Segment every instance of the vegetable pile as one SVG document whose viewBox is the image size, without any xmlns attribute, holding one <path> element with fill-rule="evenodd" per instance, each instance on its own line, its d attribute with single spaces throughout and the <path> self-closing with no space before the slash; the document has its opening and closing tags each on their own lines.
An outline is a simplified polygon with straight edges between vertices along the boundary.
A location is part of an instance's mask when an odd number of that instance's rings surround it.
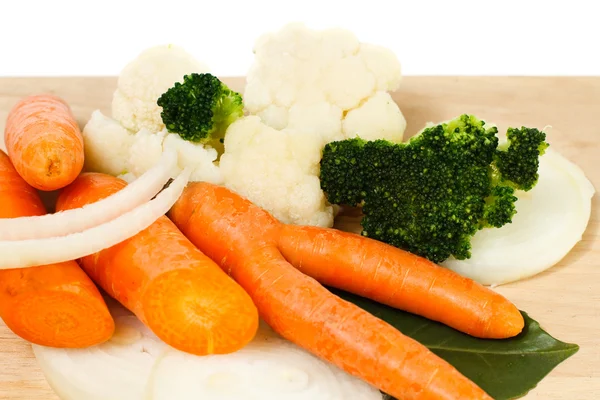
<svg viewBox="0 0 600 400">
<path fill-rule="evenodd" d="M 339 29 L 316 31 L 297 23 L 259 38 L 243 95 L 231 89 L 200 62 L 177 46 L 158 46 L 145 50 L 122 70 L 113 99 L 111 117 L 96 109 L 81 131 L 66 100 L 53 95 L 34 95 L 21 100 L 9 113 L 4 137 L 8 155 L 0 152 L 0 227 L 0 316 L 13 332 L 29 342 L 48 381 L 62 399 L 273 399 L 374 400 L 392 396 L 398 399 L 512 399 L 528 392 L 561 362 L 577 352 L 579 346 L 558 341 L 508 299 L 486 286 L 515 281 L 538 273 L 556 264 L 581 238 L 590 216 L 590 197 L 596 192 L 580 169 L 553 149 L 544 131 L 531 127 L 508 127 L 505 140 L 498 136 L 499 128 L 467 113 L 444 122 L 427 124 L 417 135 L 405 141 L 406 120 L 390 94 L 401 85 L 401 67 L 394 53 L 381 47 L 360 42 L 351 32 Z M 342 228 L 347 217 L 335 214 L 348 207 L 359 208 L 360 233 Z M 53 214 L 44 208 L 38 192 L 58 191 Z M 558 233 L 547 225 L 558 223 L 565 229 Z"/>
</svg>

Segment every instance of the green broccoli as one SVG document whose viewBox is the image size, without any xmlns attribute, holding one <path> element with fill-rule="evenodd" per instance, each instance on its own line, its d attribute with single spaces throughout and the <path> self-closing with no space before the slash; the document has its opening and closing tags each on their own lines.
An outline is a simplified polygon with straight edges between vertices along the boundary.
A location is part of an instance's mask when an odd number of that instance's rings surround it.
<svg viewBox="0 0 600 400">
<path fill-rule="evenodd" d="M 539 158 L 547 146 L 545 133 L 536 129 L 525 128 L 508 130 L 506 147 L 499 148 L 498 129 L 470 115 L 463 115 L 448 122 L 428 127 L 405 143 L 397 144 L 382 140 L 367 141 L 357 138 L 328 143 L 324 149 L 320 169 L 321 186 L 331 204 L 363 206 L 362 234 L 417 254 L 439 263 L 452 256 L 458 259 L 470 259 L 470 240 L 479 229 L 502 226 L 511 222 L 515 212 L 515 190 L 529 190 L 537 183 Z"/>
<path fill-rule="evenodd" d="M 243 104 L 241 95 L 233 91 L 216 77 L 208 73 L 193 73 L 183 77 L 183 83 L 178 82 L 159 97 L 157 104 L 162 108 L 161 117 L 169 132 L 178 134 L 184 139 L 192 142 L 203 143 L 222 143 L 226 130 L 230 124 L 243 115 Z"/>
</svg>

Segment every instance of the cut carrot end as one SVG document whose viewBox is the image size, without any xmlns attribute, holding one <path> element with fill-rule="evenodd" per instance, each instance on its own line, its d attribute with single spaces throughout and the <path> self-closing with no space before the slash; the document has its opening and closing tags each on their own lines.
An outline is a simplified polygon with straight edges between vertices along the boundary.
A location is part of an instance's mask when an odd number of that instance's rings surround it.
<svg viewBox="0 0 600 400">
<path fill-rule="evenodd" d="M 22 176 L 29 184 L 39 190 L 50 191 L 61 189 L 65 187 L 74 181 L 83 169 L 84 160 L 75 147 L 74 149 L 69 146 L 56 144 L 52 148 L 44 144 L 38 144 L 39 140 L 33 142 L 28 151 L 24 152 L 23 157 L 29 159 L 29 161 L 20 165 L 16 165 Z M 39 150 L 44 146 L 44 152 Z"/>
<path fill-rule="evenodd" d="M 143 316 L 149 328 L 163 341 L 178 350 L 197 355 L 222 354 L 234 352 L 242 348 L 253 339 L 257 331 L 259 322 L 258 311 L 247 293 L 226 275 L 204 274 L 201 270 L 185 269 L 166 272 L 154 279 L 145 292 L 142 301 Z"/>
<path fill-rule="evenodd" d="M 102 300 L 94 298 L 84 299 L 80 294 L 53 290 L 46 290 L 33 293 L 27 292 L 14 298 L 14 306 L 9 316 L 5 317 L 5 323 L 15 334 L 32 343 L 44 346 L 60 348 L 84 348 L 100 344 L 110 339 L 114 333 L 115 327 L 114 321 L 105 304 Z"/>
</svg>

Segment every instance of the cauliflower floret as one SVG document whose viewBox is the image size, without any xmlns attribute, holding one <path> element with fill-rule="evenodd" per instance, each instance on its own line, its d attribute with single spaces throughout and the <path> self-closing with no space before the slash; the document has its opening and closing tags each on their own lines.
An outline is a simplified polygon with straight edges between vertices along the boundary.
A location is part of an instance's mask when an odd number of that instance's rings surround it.
<svg viewBox="0 0 600 400">
<path fill-rule="evenodd" d="M 336 60 L 324 73 L 321 84 L 329 101 L 334 104 L 345 110 L 350 110 L 360 104 L 360 102 L 372 95 L 375 88 L 375 78 L 369 70 L 361 56 L 351 56 Z"/>
<path fill-rule="evenodd" d="M 363 43 L 360 47 L 360 53 L 365 61 L 367 69 L 372 73 L 376 81 L 376 90 L 385 91 L 394 91 L 399 88 L 401 81 L 401 67 L 397 60 L 396 55 L 389 49 L 379 46 Z"/>
<path fill-rule="evenodd" d="M 321 135 L 311 133 L 299 134 L 291 130 L 278 131 L 262 123 L 258 116 L 249 116 L 239 119 L 230 126 L 225 137 L 225 151 L 220 160 L 220 167 L 226 186 L 273 214 L 279 220 L 286 223 L 331 227 L 333 223 L 333 208 L 327 203 L 318 178 L 321 149 L 324 144 Z"/>
<path fill-rule="evenodd" d="M 156 104 L 158 98 L 176 82 L 181 82 L 186 74 L 195 72 L 200 73 L 209 72 L 209 68 L 196 60 L 182 48 L 172 45 L 163 45 L 149 48 L 142 52 L 121 71 L 118 81 L 117 88 L 113 96 L 112 107 L 112 116 L 126 128 L 134 132 L 144 129 L 154 132 L 160 132 L 164 127 L 161 117 L 161 108 Z"/>
<path fill-rule="evenodd" d="M 320 131 L 326 142 L 357 136 L 370 139 L 391 137 L 396 141 L 403 138 L 406 122 L 396 103 L 385 98 L 381 92 L 395 91 L 401 82 L 401 65 L 393 52 L 383 47 L 360 42 L 352 32 L 338 28 L 317 31 L 307 28 L 303 23 L 290 23 L 277 32 L 264 34 L 256 42 L 254 48 L 255 60 L 247 75 L 247 84 L 244 94 L 244 104 L 249 113 L 260 117 L 264 123 L 276 129 L 283 130 L 289 128 L 301 134 L 312 134 Z"/>
<path fill-rule="evenodd" d="M 173 149 L 177 152 L 178 160 L 177 165 L 172 172 L 172 177 L 174 177 L 187 167 L 192 169 L 190 177 L 190 181 L 205 181 L 217 184 L 222 184 L 223 180 L 220 170 L 216 162 L 218 155 L 216 149 L 209 146 L 190 142 L 182 139 L 179 135 L 168 133 L 166 129 L 154 134 L 145 128 L 135 134 L 135 139 L 130 149 L 128 161 L 128 169 L 132 175 L 138 177 L 144 173 L 158 162 L 165 149 Z"/>
<path fill-rule="evenodd" d="M 287 127 L 293 130 L 311 134 L 320 135 L 327 142 L 344 138 L 340 135 L 341 131 L 342 109 L 339 107 L 326 102 L 318 102 L 306 105 L 300 104 L 292 106 L 289 111 L 288 123 Z"/>
<path fill-rule="evenodd" d="M 403 136 L 406 126 L 406 121 L 396 104 L 388 92 L 380 91 L 370 98 L 361 106 L 348 112 L 343 122 L 343 133 L 346 138 L 350 138 L 359 136 L 366 140 L 370 140 L 383 139 L 398 143 L 402 142 Z"/>
<path fill-rule="evenodd" d="M 192 172 L 190 176 L 190 181 L 203 181 L 215 184 L 222 184 L 223 180 L 221 172 L 216 162 L 218 155 L 217 150 L 209 146 L 184 140 L 178 134 L 168 134 L 163 141 L 163 150 L 170 149 L 176 150 L 178 157 L 178 166 L 181 171 L 186 167 L 191 168 Z"/>
<path fill-rule="evenodd" d="M 178 156 L 178 164 L 172 171 L 173 178 L 186 167 L 193 169 L 189 181 L 205 181 L 217 184 L 222 184 L 223 180 L 217 161 L 218 155 L 217 150 L 209 146 L 183 140 L 179 135 L 169 133 L 164 129 L 156 133 L 144 128 L 134 134 L 130 132 L 112 118 L 107 117 L 98 110 L 93 112 L 91 117 L 83 129 L 85 152 L 85 167 L 86 171 L 100 172 L 120 177 L 130 183 L 155 165 L 159 160 L 164 150 L 169 149 L 175 149 Z"/>
<path fill-rule="evenodd" d="M 135 138 L 130 150 L 128 160 L 128 171 L 137 177 L 140 176 L 159 162 L 163 151 L 163 142 L 166 135 L 166 131 L 162 131 L 155 133 L 143 128 L 135 134 Z"/>
<path fill-rule="evenodd" d="M 104 115 L 100 110 L 96 110 L 92 114 L 90 119 L 83 128 L 82 133 L 84 142 L 85 158 L 84 170 L 88 171 L 99 172 L 109 174 L 115 176 L 129 172 L 127 166 L 128 165 L 129 151 L 134 141 L 135 136 L 121 125 L 118 121 Z"/>
</svg>

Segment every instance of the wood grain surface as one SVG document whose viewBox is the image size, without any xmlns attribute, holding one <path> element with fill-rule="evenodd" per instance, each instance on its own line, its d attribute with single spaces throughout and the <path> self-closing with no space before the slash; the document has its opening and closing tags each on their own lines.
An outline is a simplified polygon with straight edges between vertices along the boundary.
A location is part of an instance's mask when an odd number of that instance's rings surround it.
<svg viewBox="0 0 600 400">
<path fill-rule="evenodd" d="M 548 140 L 554 148 L 580 166 L 585 172 L 596 188 L 600 187 L 600 78 L 476 77 L 406 77 L 401 88 L 394 96 L 408 121 L 408 133 L 413 134 L 429 121 L 436 122 L 454 117 L 462 113 L 472 113 L 485 120 L 496 123 L 502 132 L 509 126 L 531 126 L 541 128 L 549 125 Z M 526 311 L 554 336 L 564 341 L 580 344 L 580 351 L 558 367 L 527 395 L 525 399 L 564 400 L 594 400 L 600 398 L 600 277 L 599 202 L 597 194 L 593 199 L 592 217 L 583 239 L 564 260 L 551 269 L 532 278 L 497 288 L 520 308 Z M 112 77 L 91 78 L 80 77 L 76 78 L 0 78 L 0 132 L 4 131 L 4 122 L 9 109 L 19 98 L 33 93 L 52 92 L 65 98 L 71 105 L 82 126 L 96 108 L 110 115 L 110 102 L 117 80 Z M 34 359 L 29 345 L 13 334 L 0 321 L 0 399 L 21 400 L 53 400 L 57 399 L 45 381 Z M 243 87 L 243 79 L 232 78 L 225 81 L 233 88 L 239 90 Z"/>
</svg>

